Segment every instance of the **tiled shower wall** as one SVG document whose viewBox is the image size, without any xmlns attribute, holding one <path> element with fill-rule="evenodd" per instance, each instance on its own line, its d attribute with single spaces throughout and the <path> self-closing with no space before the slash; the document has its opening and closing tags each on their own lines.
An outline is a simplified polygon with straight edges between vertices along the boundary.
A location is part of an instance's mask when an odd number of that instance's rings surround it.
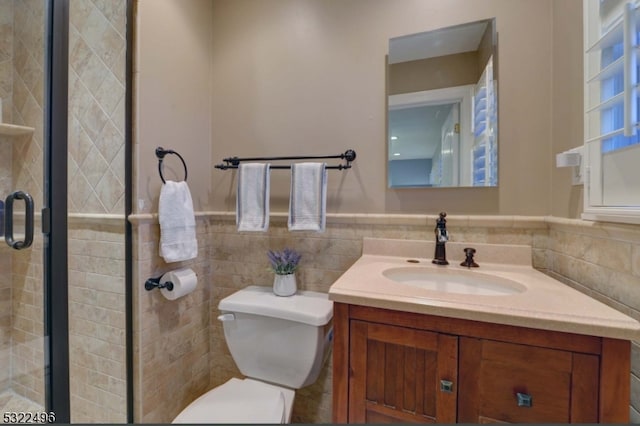
<svg viewBox="0 0 640 426">
<path fill-rule="evenodd" d="M 126 58 L 126 0 L 72 0 L 70 4 L 69 89 L 69 212 L 124 214 L 124 157 Z"/>
<path fill-rule="evenodd" d="M 126 422 L 125 381 L 124 226 L 124 161 L 125 43 L 126 0 L 70 0 L 69 151 L 69 210 L 75 214 L 69 219 L 69 272 L 71 371 L 71 405 L 73 422 Z M 29 192 L 34 198 L 38 212 L 42 205 L 43 157 L 42 143 L 43 127 L 44 1 L 0 0 L 0 95 L 3 99 L 4 120 L 36 128 L 33 136 L 8 139 L 0 136 L 1 167 L 0 188 L 3 192 L 15 188 Z M 44 405 L 42 258 L 42 237 L 37 231 L 33 249 L 20 252 L 5 250 L 12 261 L 0 263 L 0 272 L 11 274 L 12 279 L 3 290 L 11 294 L 11 307 L 0 314 L 0 360 L 6 368 L 0 374 L 0 389 L 11 387 L 14 391 Z M 10 363 L 7 358 L 11 350 L 13 355 Z"/>
<path fill-rule="evenodd" d="M 3 112 L 0 118 L 0 122 L 10 122 L 12 115 L 13 50 L 13 0 L 0 0 L 0 98 L 3 104 Z M 3 296 L 0 302 L 0 367 L 0 393 L 11 388 L 11 280 L 4 280 L 0 281 L 0 291 Z M 0 135 L 0 194 L 8 194 L 12 187 L 12 168 L 11 164 L 12 152 L 12 138 Z M 0 273 L 4 277 L 11 277 L 11 255 L 9 247 L 3 246 L 0 250 Z"/>
<path fill-rule="evenodd" d="M 11 122 L 11 106 L 13 71 L 13 0 L 0 0 L 0 97 L 3 103 L 3 113 L 0 117 L 0 122 Z M 0 393 L 11 387 L 11 281 L 3 279 L 0 283 L 0 292 L 4 295 L 0 301 L 0 367 Z M 10 137 L 0 136 L 0 194 L 7 194 L 12 186 L 12 169 L 11 163 L 12 143 Z M 5 277 L 11 277 L 11 254 L 7 246 L 0 248 L 0 274 Z"/>
<path fill-rule="evenodd" d="M 124 224 L 123 218 L 91 218 L 72 216 L 69 221 L 69 303 L 71 422 L 76 423 L 127 423 L 126 404 L 125 290 L 124 282 L 125 260 Z"/>
<path fill-rule="evenodd" d="M 126 402 L 125 277 L 124 179 L 126 56 L 126 0 L 70 0 L 69 57 L 69 149 L 68 154 L 69 204 L 69 286 L 71 422 L 126 423 Z"/>
<path fill-rule="evenodd" d="M 12 114 L 12 102 L 13 58 L 13 4 L 14 0 L 0 0 L 0 97 L 3 103 L 3 113 L 0 117 L 0 122 L 11 122 Z"/>
<path fill-rule="evenodd" d="M 0 95 L 3 99 L 3 121 L 35 128 L 34 133 L 17 137 L 0 136 L 1 170 L 0 189 L 4 195 L 15 189 L 20 189 L 32 194 L 37 207 L 42 204 L 42 162 L 44 35 L 44 2 L 28 2 L 12 0 L 1 0 L 0 5 Z M 0 318 L 2 371 L 0 385 L 2 390 L 9 389 L 44 406 L 44 395 L 42 287 L 42 236 L 36 233 L 32 250 L 16 252 L 5 247 L 1 268 L 4 275 L 12 278 L 2 283 L 6 296 L 2 303 L 6 305 Z"/>
</svg>

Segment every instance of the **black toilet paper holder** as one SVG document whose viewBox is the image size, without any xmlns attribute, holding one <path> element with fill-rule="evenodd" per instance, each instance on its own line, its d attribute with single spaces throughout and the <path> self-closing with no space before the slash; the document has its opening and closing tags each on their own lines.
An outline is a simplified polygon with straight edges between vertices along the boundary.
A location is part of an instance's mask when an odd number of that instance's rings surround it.
<svg viewBox="0 0 640 426">
<path fill-rule="evenodd" d="M 171 281 L 163 282 L 165 283 L 160 283 L 160 281 L 162 277 L 159 277 L 155 278 L 150 278 L 146 280 L 145 285 L 145 290 L 150 291 L 156 288 L 163 289 L 161 288 L 165 288 L 169 291 L 173 291 L 174 285 Z"/>
</svg>

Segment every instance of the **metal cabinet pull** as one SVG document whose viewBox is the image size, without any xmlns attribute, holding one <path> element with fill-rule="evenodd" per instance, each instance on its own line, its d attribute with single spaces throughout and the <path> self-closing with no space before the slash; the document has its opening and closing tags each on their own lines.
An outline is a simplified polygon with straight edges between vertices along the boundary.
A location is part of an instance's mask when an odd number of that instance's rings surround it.
<svg viewBox="0 0 640 426">
<path fill-rule="evenodd" d="M 15 191 L 8 196 L 5 201 L 5 241 L 12 249 L 21 250 L 30 247 L 33 241 L 34 229 L 34 204 L 33 199 L 29 194 L 22 191 Z M 13 204 L 15 200 L 25 200 L 25 235 L 23 240 L 15 241 L 13 233 Z"/>
<path fill-rule="evenodd" d="M 516 393 L 517 401 L 517 405 L 520 407 L 532 407 L 532 396 L 524 393 L 518 393 L 520 392 Z"/>
<path fill-rule="evenodd" d="M 444 380 L 440 380 L 440 391 L 443 392 L 452 393 L 453 391 L 453 383 L 452 381 Z"/>
</svg>

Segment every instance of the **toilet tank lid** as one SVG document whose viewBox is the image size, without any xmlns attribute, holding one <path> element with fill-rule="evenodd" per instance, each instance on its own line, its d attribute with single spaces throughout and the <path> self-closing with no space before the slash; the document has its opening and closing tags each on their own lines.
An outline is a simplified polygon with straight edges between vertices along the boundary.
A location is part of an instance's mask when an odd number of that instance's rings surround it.
<svg viewBox="0 0 640 426">
<path fill-rule="evenodd" d="M 323 326 L 329 322 L 333 315 L 333 302 L 329 300 L 327 294 L 310 291 L 298 291 L 295 295 L 286 297 L 276 296 L 273 292 L 272 287 L 254 286 L 249 286 L 221 300 L 218 307 L 222 311 L 252 314 L 284 319 L 316 326 Z"/>
</svg>

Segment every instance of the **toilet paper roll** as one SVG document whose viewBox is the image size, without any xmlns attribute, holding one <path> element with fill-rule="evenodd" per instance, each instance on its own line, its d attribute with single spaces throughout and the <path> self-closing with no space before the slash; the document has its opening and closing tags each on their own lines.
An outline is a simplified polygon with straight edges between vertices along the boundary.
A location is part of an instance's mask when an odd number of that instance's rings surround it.
<svg viewBox="0 0 640 426">
<path fill-rule="evenodd" d="M 166 273 L 161 277 L 160 282 L 162 284 L 169 282 L 173 282 L 173 289 L 169 290 L 166 288 L 161 288 L 162 295 L 169 300 L 174 300 L 192 292 L 197 287 L 197 275 L 191 268 L 183 268 L 172 271 Z"/>
</svg>

